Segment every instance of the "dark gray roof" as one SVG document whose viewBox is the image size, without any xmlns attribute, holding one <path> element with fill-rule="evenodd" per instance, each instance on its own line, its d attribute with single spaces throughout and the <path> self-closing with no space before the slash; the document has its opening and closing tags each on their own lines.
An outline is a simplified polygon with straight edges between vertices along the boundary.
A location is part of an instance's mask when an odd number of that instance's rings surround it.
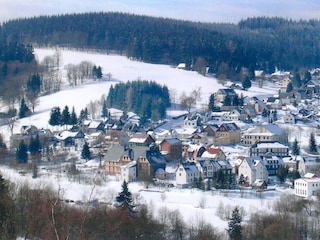
<svg viewBox="0 0 320 240">
<path fill-rule="evenodd" d="M 106 161 L 109 161 L 118 162 L 123 155 L 128 155 L 128 149 L 125 149 L 124 146 L 118 145 L 113 145 L 108 151 L 104 157 L 105 162 Z"/>
</svg>

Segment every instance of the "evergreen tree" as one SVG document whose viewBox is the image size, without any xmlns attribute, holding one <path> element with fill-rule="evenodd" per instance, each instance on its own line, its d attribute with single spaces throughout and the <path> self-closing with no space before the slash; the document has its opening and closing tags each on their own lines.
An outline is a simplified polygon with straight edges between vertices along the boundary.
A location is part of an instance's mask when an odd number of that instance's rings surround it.
<svg viewBox="0 0 320 240">
<path fill-rule="evenodd" d="M 4 160 L 8 152 L 7 146 L 6 145 L 4 141 L 3 142 L 3 138 L 1 134 L 0 135 L 0 160 Z"/>
<path fill-rule="evenodd" d="M 277 115 L 277 110 L 274 110 L 272 114 L 273 114 L 272 119 L 273 122 L 278 120 Z"/>
<path fill-rule="evenodd" d="M 224 99 L 223 104 L 225 106 L 231 106 L 231 98 L 228 96 L 227 95 Z"/>
<path fill-rule="evenodd" d="M 54 107 L 51 111 L 49 122 L 50 125 L 55 126 L 60 125 L 61 121 L 61 115 L 60 108 L 58 107 Z"/>
<path fill-rule="evenodd" d="M 215 107 L 215 98 L 214 94 L 215 93 L 211 94 L 209 98 L 209 102 L 208 107 L 209 111 L 214 111 Z"/>
<path fill-rule="evenodd" d="M 303 79 L 305 83 L 311 80 L 312 78 L 311 73 L 308 71 L 306 71 L 304 75 L 304 79 Z"/>
<path fill-rule="evenodd" d="M 39 74 L 35 74 L 30 77 L 30 78 L 27 82 L 27 92 L 31 92 L 35 94 L 36 95 L 38 95 L 40 91 L 41 83 L 41 79 Z"/>
<path fill-rule="evenodd" d="M 116 198 L 116 201 L 119 207 L 123 208 L 127 210 L 128 210 L 129 214 L 133 214 L 134 212 L 134 206 L 132 202 L 132 195 L 128 188 L 127 182 L 125 181 L 123 181 L 122 187 L 122 191 L 120 192 Z"/>
<path fill-rule="evenodd" d="M 313 132 L 310 134 L 309 145 L 309 151 L 312 153 L 317 153 L 317 146 L 314 133 Z"/>
<path fill-rule="evenodd" d="M 27 152 L 28 150 L 27 145 L 23 142 L 25 141 L 21 140 L 18 147 L 16 151 L 16 158 L 19 163 L 27 163 L 28 159 L 28 152 Z"/>
<path fill-rule="evenodd" d="M 62 112 L 61 119 L 61 125 L 67 125 L 71 123 L 71 118 L 68 106 L 66 105 Z"/>
<path fill-rule="evenodd" d="M 78 122 L 77 115 L 76 115 L 74 107 L 72 109 L 70 123 L 72 125 L 76 125 Z"/>
<path fill-rule="evenodd" d="M 102 77 L 102 70 L 101 66 L 98 66 L 98 67 L 94 65 L 93 68 L 92 72 L 94 77 L 98 79 L 101 79 Z"/>
<path fill-rule="evenodd" d="M 243 106 L 244 104 L 244 97 L 242 92 L 239 99 L 239 106 Z"/>
<path fill-rule="evenodd" d="M 249 89 L 251 86 L 251 81 L 249 77 L 248 76 L 244 78 L 242 82 L 242 87 L 245 89 Z"/>
<path fill-rule="evenodd" d="M 286 179 L 288 175 L 289 171 L 289 167 L 287 166 L 281 166 L 278 168 L 277 175 L 278 176 L 281 183 L 283 183 Z"/>
<path fill-rule="evenodd" d="M 291 82 L 287 85 L 286 92 L 289 93 L 293 91 L 293 84 Z"/>
<path fill-rule="evenodd" d="M 106 99 L 105 101 L 104 99 L 103 103 L 101 117 L 106 118 L 108 117 L 108 112 Z"/>
<path fill-rule="evenodd" d="M 23 118 L 26 117 L 27 113 L 29 110 L 29 109 L 26 104 L 25 101 L 25 100 L 26 99 L 22 98 L 20 103 L 19 114 L 19 118 Z"/>
<path fill-rule="evenodd" d="M 16 239 L 15 228 L 15 209 L 14 202 L 10 195 L 7 181 L 3 178 L 1 174 L 0 175 L 0 239 Z"/>
<path fill-rule="evenodd" d="M 39 137 L 39 135 L 36 135 L 36 138 L 33 139 L 33 138 L 30 140 L 29 149 L 30 154 L 34 156 L 39 154 L 42 148 Z"/>
<path fill-rule="evenodd" d="M 241 224 L 242 218 L 239 211 L 238 207 L 235 207 L 232 212 L 231 218 L 230 219 L 228 223 L 228 228 L 227 230 L 230 240 L 242 240 L 242 228 Z"/>
<path fill-rule="evenodd" d="M 300 148 L 299 144 L 297 140 L 297 138 L 295 138 L 292 149 L 292 154 L 296 156 L 299 155 L 300 155 Z"/>
<path fill-rule="evenodd" d="M 236 96 L 233 98 L 232 106 L 239 106 L 239 99 L 238 95 L 234 95 Z"/>
<path fill-rule="evenodd" d="M 300 76 L 300 75 L 299 73 L 295 73 L 295 74 L 292 80 L 292 84 L 293 86 L 298 88 L 301 87 L 302 83 Z"/>
<path fill-rule="evenodd" d="M 80 112 L 80 115 L 78 121 L 80 124 L 85 120 L 89 119 L 88 118 L 89 113 L 88 115 L 88 110 L 86 107 L 84 110 L 83 108 Z"/>
<path fill-rule="evenodd" d="M 84 143 L 83 148 L 81 154 L 81 158 L 86 160 L 90 160 L 91 158 L 91 154 L 88 143 L 86 141 L 85 144 Z"/>
</svg>

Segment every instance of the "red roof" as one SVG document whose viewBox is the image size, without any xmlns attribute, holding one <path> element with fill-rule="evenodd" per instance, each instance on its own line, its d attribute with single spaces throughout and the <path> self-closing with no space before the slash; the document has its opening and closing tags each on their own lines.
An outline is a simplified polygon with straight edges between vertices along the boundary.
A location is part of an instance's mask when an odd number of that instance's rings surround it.
<svg viewBox="0 0 320 240">
<path fill-rule="evenodd" d="M 222 150 L 219 148 L 207 148 L 206 151 L 211 154 L 217 154 Z"/>
</svg>

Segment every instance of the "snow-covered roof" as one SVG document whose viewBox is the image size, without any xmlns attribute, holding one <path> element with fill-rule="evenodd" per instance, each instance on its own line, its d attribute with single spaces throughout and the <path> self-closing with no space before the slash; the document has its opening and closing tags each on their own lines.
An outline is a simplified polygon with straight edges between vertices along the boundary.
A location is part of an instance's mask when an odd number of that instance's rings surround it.
<svg viewBox="0 0 320 240">
<path fill-rule="evenodd" d="M 258 142 L 257 145 L 256 149 L 257 148 L 274 148 L 272 149 L 279 148 L 288 148 L 288 146 L 285 146 L 285 145 L 278 142 Z"/>
</svg>

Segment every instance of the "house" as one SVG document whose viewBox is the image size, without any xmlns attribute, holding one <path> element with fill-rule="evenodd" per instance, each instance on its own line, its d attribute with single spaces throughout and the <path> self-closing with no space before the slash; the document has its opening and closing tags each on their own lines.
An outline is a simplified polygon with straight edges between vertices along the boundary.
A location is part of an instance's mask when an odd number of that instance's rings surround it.
<svg viewBox="0 0 320 240">
<path fill-rule="evenodd" d="M 202 180 L 205 179 L 209 178 L 210 180 L 214 175 L 214 173 L 218 171 L 221 168 L 218 162 L 214 160 L 210 159 L 202 159 L 202 158 L 196 162 L 196 165 L 200 173 L 200 177 Z"/>
<path fill-rule="evenodd" d="M 247 184 L 252 185 L 257 179 L 262 180 L 267 182 L 268 180 L 268 175 L 267 170 L 263 163 L 261 158 L 259 157 L 248 157 L 243 159 L 239 166 L 238 170 L 238 174 L 239 178 L 242 174 L 244 180 Z"/>
<path fill-rule="evenodd" d="M 14 149 L 18 147 L 21 141 L 22 140 L 23 140 L 25 144 L 29 145 L 31 140 L 37 137 L 38 136 L 41 143 L 43 147 L 57 142 L 56 138 L 52 132 L 48 129 L 38 129 L 34 126 L 30 127 L 30 128 L 27 126 L 23 126 L 21 129 L 21 133 L 15 134 L 13 134 L 10 138 L 10 148 Z"/>
<path fill-rule="evenodd" d="M 249 156 L 258 156 L 262 157 L 267 156 L 280 156 L 285 157 L 289 155 L 289 147 L 278 142 L 255 142 L 249 149 Z"/>
<path fill-rule="evenodd" d="M 184 120 L 183 125 L 186 128 L 190 128 L 188 127 L 195 128 L 196 128 L 200 126 L 201 124 L 201 118 L 199 114 L 195 114 L 197 115 L 187 115 Z"/>
<path fill-rule="evenodd" d="M 204 152 L 201 155 L 202 158 L 208 158 L 216 160 L 226 160 L 226 156 L 222 149 L 220 148 L 213 147 L 210 147 L 206 148 Z"/>
<path fill-rule="evenodd" d="M 105 125 L 103 121 L 101 120 L 91 120 L 86 129 L 88 130 L 86 132 L 89 134 L 99 131 L 104 131 L 105 127 Z"/>
<path fill-rule="evenodd" d="M 305 90 L 305 94 L 311 98 L 312 98 L 319 94 L 320 92 L 320 86 L 318 81 L 316 80 L 312 80 L 308 81 L 305 85 L 304 83 L 304 86 L 301 86 L 303 87 L 301 88 Z"/>
<path fill-rule="evenodd" d="M 232 166 L 228 160 L 219 160 L 217 161 L 220 167 L 220 171 L 221 170 L 223 171 L 225 175 L 229 175 L 230 176 L 232 172 L 232 168 L 233 170 Z"/>
<path fill-rule="evenodd" d="M 260 114 L 264 112 L 269 110 L 266 104 L 266 103 L 261 100 L 260 100 L 256 97 L 254 97 L 249 100 L 248 105 L 254 106 L 253 107 L 256 112 L 256 113 Z"/>
<path fill-rule="evenodd" d="M 218 103 L 223 103 L 225 100 L 225 98 L 229 98 L 230 102 L 232 103 L 234 99 L 237 95 L 235 91 L 233 90 L 235 89 L 228 88 L 226 89 L 219 89 L 215 94 L 215 102 Z"/>
<path fill-rule="evenodd" d="M 184 63 L 179 63 L 177 67 L 177 69 L 181 69 L 185 70 L 186 68 L 186 64 Z"/>
<path fill-rule="evenodd" d="M 284 166 L 284 163 L 281 157 L 273 156 L 263 156 L 262 159 L 263 163 L 266 168 L 268 172 L 268 175 L 271 176 L 277 175 L 278 171 L 278 169 L 282 166 Z"/>
<path fill-rule="evenodd" d="M 165 158 L 168 161 L 180 160 L 182 156 L 182 143 L 180 139 L 176 138 L 165 138 L 159 145 L 159 149 L 161 153 Z"/>
<path fill-rule="evenodd" d="M 134 154 L 132 149 L 119 145 L 113 145 L 108 151 L 103 158 L 104 162 L 105 173 L 108 175 L 117 176 L 119 180 L 121 174 L 121 166 L 122 166 L 131 162 L 134 160 Z"/>
<path fill-rule="evenodd" d="M 241 140 L 241 131 L 239 127 L 234 123 L 222 123 L 217 130 L 215 135 L 213 138 L 213 144 L 216 145 L 220 146 L 221 145 L 231 145 L 239 143 Z"/>
<path fill-rule="evenodd" d="M 298 170 L 298 166 L 299 160 L 301 157 L 302 156 L 297 156 L 294 158 L 293 158 L 290 156 L 286 157 L 282 158 L 282 159 L 284 166 L 284 167 L 288 167 L 289 169 L 289 171 L 296 171 Z"/>
<path fill-rule="evenodd" d="M 156 139 L 156 143 L 158 144 L 162 142 L 161 141 L 167 138 L 170 138 L 171 136 L 171 134 L 169 130 L 165 129 L 157 129 L 157 131 L 153 131 L 153 138 Z"/>
<path fill-rule="evenodd" d="M 85 134 L 81 131 L 74 132 L 66 130 L 61 132 L 56 135 L 55 136 L 57 140 L 60 144 L 62 147 L 77 146 L 81 146 L 84 144 L 85 138 L 84 140 Z"/>
<path fill-rule="evenodd" d="M 199 131 L 198 130 L 197 128 L 174 128 L 173 130 L 172 128 L 171 136 L 175 138 L 178 138 L 182 140 L 187 140 L 191 138 L 193 134 L 194 134 Z"/>
<path fill-rule="evenodd" d="M 130 146 L 148 146 L 156 141 L 150 136 L 152 135 L 141 133 L 134 133 L 130 138 L 128 144 L 129 142 Z"/>
<path fill-rule="evenodd" d="M 23 135 L 33 135 L 35 136 L 38 132 L 38 128 L 36 126 L 32 125 L 25 125 L 20 128 L 20 133 Z"/>
<path fill-rule="evenodd" d="M 257 142 L 278 142 L 283 144 L 287 144 L 288 140 L 288 137 L 286 131 L 279 127 L 278 125 L 274 124 L 266 124 L 258 126 L 257 126 L 243 135 L 243 144 L 246 146 L 250 146 Z"/>
<path fill-rule="evenodd" d="M 216 124 L 210 124 L 206 126 L 205 126 L 202 131 L 205 133 L 206 133 L 207 137 L 211 137 L 215 136 L 216 130 L 220 127 Z"/>
<path fill-rule="evenodd" d="M 204 146 L 200 144 L 196 144 L 192 143 L 188 142 L 190 143 L 185 143 L 183 146 L 183 156 L 190 161 L 196 161 L 197 158 L 200 158 L 203 152 L 206 151 Z"/>
<path fill-rule="evenodd" d="M 280 92 L 281 92 L 285 93 L 287 90 L 287 86 L 288 88 L 289 83 L 291 83 L 291 80 L 289 75 L 286 75 L 282 80 L 280 88 Z"/>
<path fill-rule="evenodd" d="M 320 172 L 320 162 L 318 158 L 314 156 L 302 156 L 302 157 L 298 162 L 298 170 L 301 176 L 307 173 L 312 173 L 319 174 Z"/>
<path fill-rule="evenodd" d="M 121 170 L 121 181 L 126 181 L 127 183 L 136 181 L 137 179 L 137 163 L 136 161 L 132 161 L 128 163 L 120 166 Z"/>
<path fill-rule="evenodd" d="M 242 116 L 239 110 L 240 109 L 232 109 L 231 111 L 224 113 L 222 117 L 222 121 L 238 121 L 242 119 L 245 119 L 246 115 L 245 116 L 245 117 Z"/>
<path fill-rule="evenodd" d="M 268 97 L 265 101 L 265 103 L 268 109 L 272 109 L 277 110 L 282 109 L 282 100 L 277 97 Z"/>
<path fill-rule="evenodd" d="M 189 141 L 196 144 L 200 144 L 207 141 L 207 138 L 205 133 L 201 133 L 195 132 L 189 139 Z"/>
<path fill-rule="evenodd" d="M 195 163 L 189 163 L 181 163 L 177 169 L 176 172 L 176 182 L 177 186 L 183 188 L 185 187 L 192 186 L 198 183 L 200 179 L 200 173 Z"/>
<path fill-rule="evenodd" d="M 126 140 L 127 138 L 126 144 L 122 144 L 125 145 L 127 145 L 130 138 L 129 137 L 129 136 L 122 131 L 118 130 L 108 130 L 105 135 L 105 139 L 106 143 L 113 144 L 120 144 L 121 141 L 119 140 L 124 136 L 122 135 L 126 135 Z"/>
<path fill-rule="evenodd" d="M 312 196 L 315 196 L 320 189 L 320 178 L 313 174 L 307 174 L 302 178 L 296 179 L 294 182 L 294 194 L 301 197 L 308 198 Z"/>
<path fill-rule="evenodd" d="M 296 119 L 295 115 L 290 112 L 286 112 L 285 116 L 284 117 L 284 123 L 290 124 L 294 124 L 296 123 Z"/>
<path fill-rule="evenodd" d="M 87 141 L 90 147 L 95 147 L 93 146 L 100 145 L 103 141 L 104 143 L 105 137 L 105 136 L 104 132 L 100 131 L 96 131 L 98 132 L 90 133 L 92 134 L 85 136 L 87 137 Z"/>
<path fill-rule="evenodd" d="M 296 104 L 300 103 L 301 99 L 301 93 L 298 91 L 293 90 L 293 91 L 288 93 L 286 92 L 281 92 L 279 93 L 279 97 L 282 101 L 283 106 L 284 105 L 291 104 Z"/>
<path fill-rule="evenodd" d="M 263 191 L 263 190 L 267 189 L 267 185 L 266 181 L 265 181 L 261 179 L 257 179 L 252 185 L 252 189 L 259 191 Z"/>
<path fill-rule="evenodd" d="M 282 81 L 286 76 L 290 76 L 290 72 L 286 71 L 282 71 L 279 70 L 275 71 L 275 72 L 271 74 L 271 79 L 274 81 L 279 81 L 283 82 Z"/>
<path fill-rule="evenodd" d="M 160 169 L 165 170 L 166 166 L 166 161 L 165 159 L 158 150 L 144 147 L 136 147 L 134 150 L 135 158 L 137 162 L 138 168 L 138 172 L 137 174 L 139 179 L 144 181 L 148 181 L 154 178 L 156 172 Z"/>
<path fill-rule="evenodd" d="M 249 105 L 248 104 L 243 106 L 243 110 L 246 115 L 245 121 L 246 120 L 250 119 L 249 118 L 251 119 L 255 117 L 256 117 L 257 113 L 254 107 L 255 106 Z"/>
</svg>

